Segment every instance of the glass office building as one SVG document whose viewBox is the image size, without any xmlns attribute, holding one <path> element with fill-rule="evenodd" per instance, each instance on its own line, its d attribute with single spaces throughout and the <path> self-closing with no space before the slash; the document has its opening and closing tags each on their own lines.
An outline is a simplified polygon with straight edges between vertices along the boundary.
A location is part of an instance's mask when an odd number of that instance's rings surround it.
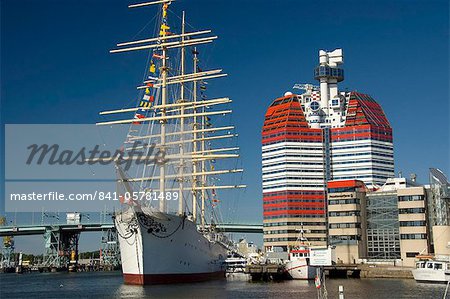
<svg viewBox="0 0 450 299">
<path fill-rule="evenodd" d="M 399 259 L 401 255 L 400 252 L 400 236 L 399 229 L 398 206 L 398 200 L 396 190 L 391 192 L 376 192 L 367 194 L 367 204 L 366 208 L 367 224 L 367 253 L 369 259 Z"/>
</svg>

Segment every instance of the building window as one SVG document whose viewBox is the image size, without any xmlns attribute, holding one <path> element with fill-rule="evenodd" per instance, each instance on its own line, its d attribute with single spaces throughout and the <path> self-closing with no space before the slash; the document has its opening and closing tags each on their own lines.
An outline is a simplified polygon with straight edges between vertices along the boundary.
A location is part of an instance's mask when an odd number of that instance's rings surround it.
<svg viewBox="0 0 450 299">
<path fill-rule="evenodd" d="M 422 239 L 425 240 L 427 239 L 427 235 L 425 234 L 401 234 L 401 236 L 400 236 L 402 240 L 418 240 Z"/>
<path fill-rule="evenodd" d="M 339 188 L 328 188 L 328 192 L 331 193 L 349 192 L 354 192 L 356 191 L 356 187 L 343 187 Z"/>
<path fill-rule="evenodd" d="M 420 214 L 425 213 L 425 208 L 401 208 L 403 209 L 399 209 L 399 214 Z"/>
<path fill-rule="evenodd" d="M 361 224 L 359 223 L 332 223 L 334 224 L 329 224 L 329 228 L 331 229 L 340 228 L 361 228 Z"/>
<path fill-rule="evenodd" d="M 360 204 L 360 199 L 359 199 L 353 198 L 355 199 L 347 199 L 333 200 L 329 200 L 328 203 L 329 205 L 346 204 Z"/>
<path fill-rule="evenodd" d="M 400 226 L 402 227 L 419 226 L 425 226 L 426 224 L 426 222 L 424 221 L 400 221 Z"/>
<path fill-rule="evenodd" d="M 415 258 L 418 254 L 419 256 L 419 252 L 406 252 L 406 257 L 409 258 Z"/>
<path fill-rule="evenodd" d="M 341 212 L 329 212 L 329 217 L 334 217 L 351 216 L 360 216 L 360 211 L 343 211 Z"/>
<path fill-rule="evenodd" d="M 422 201 L 424 200 L 424 196 L 422 195 L 413 195 L 409 196 L 399 196 L 398 199 L 400 201 Z"/>
</svg>

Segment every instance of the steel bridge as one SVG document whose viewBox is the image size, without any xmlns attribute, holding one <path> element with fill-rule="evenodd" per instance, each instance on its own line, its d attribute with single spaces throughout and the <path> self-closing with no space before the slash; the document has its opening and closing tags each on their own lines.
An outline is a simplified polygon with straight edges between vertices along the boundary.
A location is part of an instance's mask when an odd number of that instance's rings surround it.
<svg viewBox="0 0 450 299">
<path fill-rule="evenodd" d="M 113 223 L 94 223 L 84 222 L 86 223 L 70 224 L 48 224 L 26 225 L 22 225 L 0 226 L 0 237 L 9 236 L 43 235 L 49 230 L 65 232 L 101 232 L 110 229 L 114 229 Z M 217 224 L 216 227 L 220 230 L 229 233 L 263 233 L 263 225 L 259 224 Z"/>
</svg>

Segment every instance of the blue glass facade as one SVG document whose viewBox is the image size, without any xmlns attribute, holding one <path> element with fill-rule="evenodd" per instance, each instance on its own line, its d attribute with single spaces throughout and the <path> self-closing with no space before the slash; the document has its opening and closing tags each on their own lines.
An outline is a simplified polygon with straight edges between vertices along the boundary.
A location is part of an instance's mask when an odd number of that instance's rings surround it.
<svg viewBox="0 0 450 299">
<path fill-rule="evenodd" d="M 325 77 L 329 78 L 333 78 L 337 79 L 338 83 L 344 80 L 344 71 L 342 68 L 336 67 L 332 67 L 325 65 L 320 65 L 315 68 L 314 73 L 314 78 L 317 80 L 321 80 L 319 79 Z"/>
</svg>

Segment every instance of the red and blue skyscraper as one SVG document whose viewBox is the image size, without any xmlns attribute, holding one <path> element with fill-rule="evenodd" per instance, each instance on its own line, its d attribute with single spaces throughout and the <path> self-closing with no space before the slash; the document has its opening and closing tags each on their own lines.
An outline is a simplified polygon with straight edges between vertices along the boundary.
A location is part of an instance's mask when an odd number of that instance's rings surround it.
<svg viewBox="0 0 450 299">
<path fill-rule="evenodd" d="M 344 72 L 342 68 L 343 54 L 341 48 L 331 52 L 319 51 L 319 65 L 315 68 L 314 76 L 320 83 L 320 87 L 309 84 L 296 84 L 297 88 L 303 89 L 304 93 L 298 95 L 288 92 L 282 97 L 274 100 L 266 112 L 262 135 L 263 206 L 264 210 L 264 245 L 268 251 L 275 247 L 289 248 L 295 245 L 300 230 L 303 230 L 308 241 L 315 245 L 327 245 L 326 214 L 326 190 L 327 182 L 333 180 L 361 180 L 370 188 L 376 188 L 384 183 L 386 179 L 394 176 L 394 165 L 392 129 L 381 106 L 369 95 L 357 92 L 338 91 L 338 83 L 344 80 Z"/>
</svg>

